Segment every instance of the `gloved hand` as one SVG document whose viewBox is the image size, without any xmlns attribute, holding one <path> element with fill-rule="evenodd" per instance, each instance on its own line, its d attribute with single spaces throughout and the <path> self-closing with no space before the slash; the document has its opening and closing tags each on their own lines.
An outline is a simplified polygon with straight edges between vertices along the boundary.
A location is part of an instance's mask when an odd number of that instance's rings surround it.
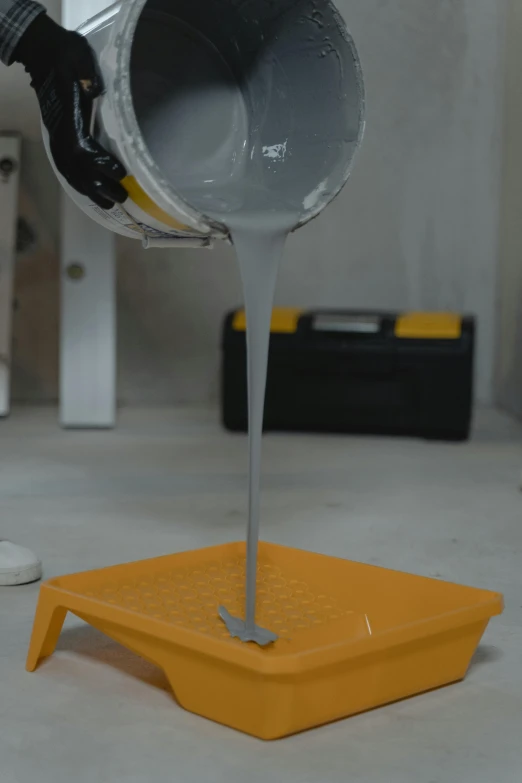
<svg viewBox="0 0 522 783">
<path fill-rule="evenodd" d="M 103 86 L 93 51 L 85 38 L 74 32 L 66 31 L 42 12 L 31 24 L 21 39 L 14 53 L 13 60 L 22 63 L 31 77 L 31 84 L 37 94 L 44 124 L 49 132 L 51 152 L 58 170 L 75 190 L 86 196 L 103 209 L 110 209 L 117 202 L 123 203 L 128 195 L 120 182 L 126 175 L 125 168 L 115 157 L 107 152 L 89 133 L 94 100 L 103 93 Z"/>
</svg>

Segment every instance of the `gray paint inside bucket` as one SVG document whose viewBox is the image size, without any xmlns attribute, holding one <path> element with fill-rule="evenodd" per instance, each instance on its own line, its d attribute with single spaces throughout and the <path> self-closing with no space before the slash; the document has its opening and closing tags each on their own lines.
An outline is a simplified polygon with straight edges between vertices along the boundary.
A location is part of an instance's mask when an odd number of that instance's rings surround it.
<svg viewBox="0 0 522 783">
<path fill-rule="evenodd" d="M 135 111 L 146 145 L 163 175 L 183 198 L 202 213 L 226 213 L 246 205 L 251 207 L 265 201 L 290 206 L 302 220 L 318 212 L 343 186 L 362 133 L 363 92 L 359 64 L 354 45 L 334 7 L 327 2 L 290 2 L 286 0 L 240 2 L 212 0 L 203 3 L 163 0 L 148 0 L 135 32 L 131 64 L 132 92 Z"/>
<path fill-rule="evenodd" d="M 243 283 L 247 325 L 249 418 L 249 516 L 247 534 L 246 599 L 245 618 L 233 618 L 223 606 L 219 612 L 232 637 L 265 646 L 277 640 L 277 634 L 256 624 L 256 587 L 260 510 L 261 445 L 271 314 L 279 263 L 289 231 L 324 207 L 343 186 L 362 133 L 362 85 L 355 49 L 333 6 L 326 2 L 287 2 L 280 0 L 193 3 L 175 2 L 175 17 L 168 0 L 148 0 L 135 31 L 131 62 L 131 81 L 134 109 L 145 143 L 163 178 L 194 208 L 225 227 L 235 244 Z"/>
</svg>

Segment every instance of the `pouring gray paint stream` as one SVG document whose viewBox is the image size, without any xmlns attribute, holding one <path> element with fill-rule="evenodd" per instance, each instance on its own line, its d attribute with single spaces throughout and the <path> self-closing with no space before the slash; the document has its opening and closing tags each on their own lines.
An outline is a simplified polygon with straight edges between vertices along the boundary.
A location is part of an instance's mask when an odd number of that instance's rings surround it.
<svg viewBox="0 0 522 783">
<path fill-rule="evenodd" d="M 358 57 L 352 40 L 334 4 L 325 0 L 226 0 L 211 0 L 198 4 L 184 0 L 137 0 L 115 6 L 82 29 L 98 52 L 108 90 L 98 111 L 97 134 L 121 159 L 150 198 L 166 213 L 176 218 L 176 231 L 165 229 L 160 241 L 174 246 L 180 235 L 227 238 L 233 241 L 242 277 L 247 323 L 249 421 L 249 516 L 248 520 L 245 618 L 232 618 L 224 606 L 219 611 L 232 636 L 264 646 L 278 639 L 275 634 L 256 625 L 256 585 L 260 511 L 261 444 L 271 315 L 279 264 L 288 234 L 317 215 L 343 188 L 363 132 L 364 93 Z M 139 223 L 132 198 L 120 212 L 103 216 L 109 227 L 121 232 L 127 214 L 142 231 L 159 230 Z"/>
</svg>

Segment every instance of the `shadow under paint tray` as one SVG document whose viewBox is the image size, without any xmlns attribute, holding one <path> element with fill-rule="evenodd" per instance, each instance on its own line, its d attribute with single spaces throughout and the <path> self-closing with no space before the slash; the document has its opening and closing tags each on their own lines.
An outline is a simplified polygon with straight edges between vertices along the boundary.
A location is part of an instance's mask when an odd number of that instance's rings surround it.
<svg viewBox="0 0 522 783">
<path fill-rule="evenodd" d="M 264 649 L 232 639 L 217 612 L 222 604 L 236 617 L 244 613 L 245 544 L 234 543 L 52 579 L 41 587 L 27 663 L 28 671 L 34 671 L 41 659 L 52 654 L 68 610 L 165 671 L 179 704 L 189 711 L 263 739 L 276 739 L 463 679 L 490 617 L 502 613 L 503 601 L 499 594 L 265 543 L 260 543 L 258 578 L 258 623 L 278 633 L 278 642 Z"/>
</svg>

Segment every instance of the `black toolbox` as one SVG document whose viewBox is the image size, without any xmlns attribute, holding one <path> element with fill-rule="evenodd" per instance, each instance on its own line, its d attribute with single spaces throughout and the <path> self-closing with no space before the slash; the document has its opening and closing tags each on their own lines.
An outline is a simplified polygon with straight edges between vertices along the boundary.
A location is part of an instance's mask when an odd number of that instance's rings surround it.
<svg viewBox="0 0 522 783">
<path fill-rule="evenodd" d="M 472 411 L 475 324 L 473 318 L 447 313 L 407 313 L 403 314 L 322 310 L 305 312 L 287 309 L 274 309 L 272 321 L 264 425 L 266 431 L 290 431 L 406 435 L 445 440 L 465 440 L 469 436 Z M 223 338 L 222 389 L 222 414 L 224 426 L 231 431 L 247 431 L 246 328 L 244 311 L 235 311 L 226 317 Z"/>
</svg>

